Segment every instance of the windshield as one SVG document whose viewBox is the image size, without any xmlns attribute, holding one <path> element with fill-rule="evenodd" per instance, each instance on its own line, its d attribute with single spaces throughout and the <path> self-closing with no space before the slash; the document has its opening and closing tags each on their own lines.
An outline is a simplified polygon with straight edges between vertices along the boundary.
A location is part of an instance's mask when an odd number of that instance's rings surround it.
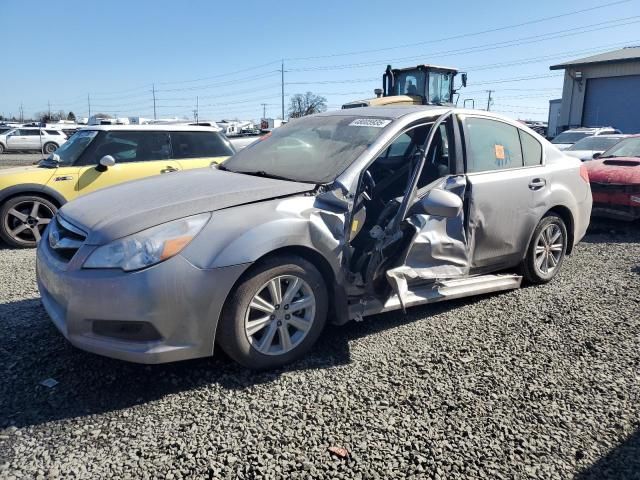
<svg viewBox="0 0 640 480">
<path fill-rule="evenodd" d="M 63 166 L 70 166 L 74 164 L 87 147 L 93 140 L 99 132 L 96 130 L 81 130 L 77 132 L 55 151 L 55 155 L 59 157 L 58 165 Z M 52 160 L 52 155 L 45 160 L 49 164 Z"/>
<path fill-rule="evenodd" d="M 564 132 L 554 138 L 551 143 L 558 144 L 572 144 L 584 138 L 592 135 L 592 132 Z"/>
<path fill-rule="evenodd" d="M 433 72 L 429 72 L 429 81 L 428 102 L 435 104 L 446 103 L 451 102 L 451 89 L 452 73 Z"/>
<path fill-rule="evenodd" d="M 224 169 L 236 172 L 251 173 L 303 182 L 320 184 L 331 182 L 371 145 L 391 120 L 382 118 L 365 118 L 353 116 L 311 116 L 294 120 L 282 127 L 277 128 L 269 135 L 238 152 L 224 163 Z"/>
<path fill-rule="evenodd" d="M 600 158 L 611 157 L 640 157 L 640 137 L 633 137 L 622 140 L 608 150 L 603 153 Z"/>
<path fill-rule="evenodd" d="M 589 150 L 595 150 L 602 151 L 606 150 L 614 145 L 622 139 L 618 137 L 594 136 L 585 138 L 577 142 L 571 147 L 567 149 L 568 151 Z"/>
</svg>

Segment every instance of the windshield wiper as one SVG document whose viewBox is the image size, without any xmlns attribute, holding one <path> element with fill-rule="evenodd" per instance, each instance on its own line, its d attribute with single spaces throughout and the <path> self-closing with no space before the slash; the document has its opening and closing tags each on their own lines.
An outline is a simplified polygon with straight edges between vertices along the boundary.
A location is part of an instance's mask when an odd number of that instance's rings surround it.
<svg viewBox="0 0 640 480">
<path fill-rule="evenodd" d="M 282 176 L 272 174 L 265 172 L 267 171 L 260 170 L 258 171 L 233 171 L 231 172 L 242 174 L 257 176 L 267 178 L 282 180 L 293 181 L 297 181 L 290 178 Z"/>
</svg>

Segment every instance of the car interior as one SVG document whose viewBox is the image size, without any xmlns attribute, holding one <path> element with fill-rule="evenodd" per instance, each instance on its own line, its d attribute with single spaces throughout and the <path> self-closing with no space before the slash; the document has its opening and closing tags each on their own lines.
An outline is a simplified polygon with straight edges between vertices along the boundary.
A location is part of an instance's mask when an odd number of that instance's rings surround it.
<svg viewBox="0 0 640 480">
<path fill-rule="evenodd" d="M 377 259 L 374 251 L 383 237 L 394 236 L 393 232 L 384 231 L 397 212 L 403 198 L 407 193 L 413 173 L 424 153 L 425 144 L 433 123 L 415 127 L 401 134 L 385 149 L 363 174 L 358 190 L 352 219 L 350 241 L 353 251 L 350 266 L 353 273 L 360 274 L 365 284 L 377 277 L 396 259 L 400 258 L 402 252 L 410 245 L 412 229 L 400 226 L 401 231 L 391 243 L 385 247 L 383 256 Z M 427 153 L 426 160 L 417 185 L 420 189 L 449 174 L 450 170 L 447 125 L 443 123 L 436 133 Z"/>
</svg>

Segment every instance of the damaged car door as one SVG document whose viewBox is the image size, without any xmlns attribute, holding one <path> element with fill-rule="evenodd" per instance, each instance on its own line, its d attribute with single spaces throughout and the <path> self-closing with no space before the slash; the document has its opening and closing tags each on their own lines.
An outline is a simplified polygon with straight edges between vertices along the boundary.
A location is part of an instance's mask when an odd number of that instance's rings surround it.
<svg viewBox="0 0 640 480">
<path fill-rule="evenodd" d="M 544 200 L 549 190 L 547 174 L 542 163 L 542 146 L 535 138 L 515 126 L 494 118 L 488 118 L 475 114 L 471 115 L 459 115 L 460 124 L 464 132 L 469 204 L 469 235 L 474 244 L 472 266 L 475 273 L 514 266 L 520 261 L 538 221 L 542 215 L 546 204 Z"/>
<path fill-rule="evenodd" d="M 466 176 L 459 171 L 461 163 L 459 144 L 453 122 L 453 114 L 444 114 L 432 127 L 425 149 L 426 153 L 415 168 L 408 191 L 398 212 L 397 227 L 408 241 L 408 245 L 403 254 L 396 262 L 396 266 L 386 272 L 387 279 L 402 303 L 412 287 L 444 279 L 458 278 L 468 275 L 470 262 L 470 247 L 467 234 L 465 218 L 465 206 L 467 185 Z M 446 164 L 446 169 L 438 168 Z"/>
</svg>

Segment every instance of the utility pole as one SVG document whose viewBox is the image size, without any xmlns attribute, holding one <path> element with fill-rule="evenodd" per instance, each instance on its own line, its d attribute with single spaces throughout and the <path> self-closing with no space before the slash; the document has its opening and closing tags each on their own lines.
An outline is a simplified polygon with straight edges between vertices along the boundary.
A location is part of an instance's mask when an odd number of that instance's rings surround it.
<svg viewBox="0 0 640 480">
<path fill-rule="evenodd" d="M 92 117 L 91 116 L 91 110 L 90 95 L 88 94 L 87 93 L 88 110 L 88 118 Z"/>
<path fill-rule="evenodd" d="M 492 92 L 493 94 L 494 90 L 487 90 L 488 95 L 487 106 L 487 111 L 490 111 L 490 106 L 492 102 Z"/>
<path fill-rule="evenodd" d="M 198 124 L 199 114 L 199 98 L 200 97 L 196 96 L 196 107 L 194 111 L 193 110 L 194 115 L 195 123 Z"/>
<path fill-rule="evenodd" d="M 51 110 L 50 101 L 48 101 L 48 120 L 51 121 Z"/>
<path fill-rule="evenodd" d="M 266 118 L 266 106 L 267 104 L 265 103 L 260 104 L 263 106 L 263 114 L 262 118 Z"/>
<path fill-rule="evenodd" d="M 282 59 L 281 68 L 281 103 L 282 109 L 281 113 L 283 122 L 285 120 L 285 116 L 284 97 L 284 62 Z"/>
<path fill-rule="evenodd" d="M 155 88 L 155 84 L 152 84 L 153 105 L 154 116 L 154 120 L 156 120 L 157 119 L 156 114 L 156 105 Z"/>
<path fill-rule="evenodd" d="M 20 122 L 23 123 L 24 121 L 23 104 L 21 101 L 20 106 Z"/>
</svg>

